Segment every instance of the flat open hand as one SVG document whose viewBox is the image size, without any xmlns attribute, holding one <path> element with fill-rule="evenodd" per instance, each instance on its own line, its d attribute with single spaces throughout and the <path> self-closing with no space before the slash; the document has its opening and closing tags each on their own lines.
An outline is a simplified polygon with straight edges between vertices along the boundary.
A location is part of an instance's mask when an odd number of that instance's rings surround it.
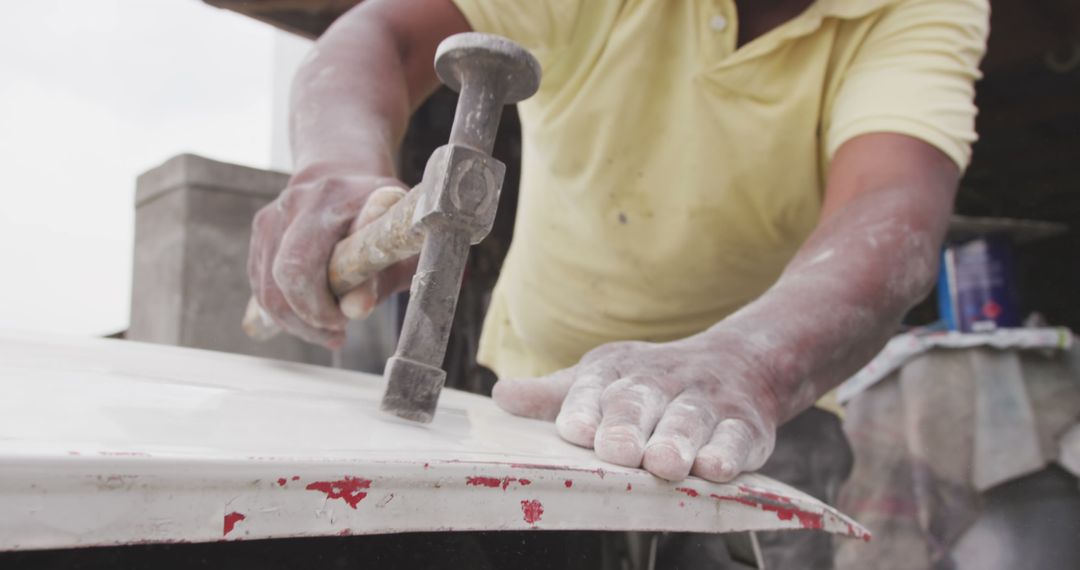
<svg viewBox="0 0 1080 570">
<path fill-rule="evenodd" d="M 517 415 L 550 420 L 554 418 L 559 435 L 571 443 L 592 448 L 602 460 L 630 467 L 641 466 L 663 479 L 680 480 L 691 474 L 717 482 L 729 481 L 742 472 L 758 469 L 772 452 L 780 408 L 775 396 L 755 363 L 743 356 L 737 346 L 727 346 L 704 334 L 669 343 L 619 342 L 604 345 L 586 354 L 579 364 L 544 377 L 499 380 L 494 387 L 493 398 L 504 409 Z"/>
</svg>

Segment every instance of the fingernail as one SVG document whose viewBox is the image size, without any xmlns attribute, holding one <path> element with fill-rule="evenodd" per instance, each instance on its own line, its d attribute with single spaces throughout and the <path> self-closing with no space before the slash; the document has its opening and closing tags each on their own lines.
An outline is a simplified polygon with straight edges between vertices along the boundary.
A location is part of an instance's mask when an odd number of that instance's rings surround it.
<svg viewBox="0 0 1080 570">
<path fill-rule="evenodd" d="M 738 474 L 738 466 L 734 462 L 730 461 L 723 461 L 720 465 L 719 469 L 721 476 L 729 480 L 735 478 Z"/>
<path fill-rule="evenodd" d="M 365 292 L 353 294 L 347 296 L 343 299 L 340 307 L 342 311 L 348 318 L 356 320 L 362 320 L 367 318 L 373 312 L 374 306 L 374 296 Z"/>
</svg>

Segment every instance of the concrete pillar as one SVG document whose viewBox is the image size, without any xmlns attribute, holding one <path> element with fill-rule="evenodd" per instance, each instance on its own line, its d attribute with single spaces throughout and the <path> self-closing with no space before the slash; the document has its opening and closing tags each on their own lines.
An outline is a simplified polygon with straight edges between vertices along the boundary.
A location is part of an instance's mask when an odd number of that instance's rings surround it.
<svg viewBox="0 0 1080 570">
<path fill-rule="evenodd" d="M 251 341 L 239 327 L 250 292 L 246 269 L 252 218 L 259 208 L 272 200 L 286 185 L 288 174 L 223 163 L 184 153 L 139 176 L 137 180 L 131 323 L 127 339 L 238 353 L 316 364 L 330 364 L 330 352 L 282 333 L 265 344 Z"/>
</svg>

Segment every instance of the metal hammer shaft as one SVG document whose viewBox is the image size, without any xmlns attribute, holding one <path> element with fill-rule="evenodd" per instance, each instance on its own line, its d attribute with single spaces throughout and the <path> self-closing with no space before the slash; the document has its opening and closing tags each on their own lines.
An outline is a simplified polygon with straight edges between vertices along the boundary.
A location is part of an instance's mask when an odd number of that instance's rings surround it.
<svg viewBox="0 0 1080 570">
<path fill-rule="evenodd" d="M 385 373 L 387 384 L 381 408 L 406 419 L 422 422 L 431 422 L 446 376 L 441 367 L 445 354 L 469 248 L 476 232 L 466 224 L 436 222 L 429 225 L 412 285 L 397 351 L 388 361 Z M 455 45 L 452 38 L 440 45 L 436 60 L 436 70 L 447 85 L 460 92 L 448 148 L 463 147 L 484 156 L 491 155 L 504 105 L 532 94 L 539 80 L 539 69 L 532 57 L 520 47 L 496 37 L 491 48 L 485 45 L 492 37 L 473 34 L 456 37 L 462 45 Z M 485 167 L 473 167 L 471 178 L 458 180 L 450 193 L 461 201 L 479 201 L 482 193 L 487 200 L 497 200 L 503 173 L 499 164 L 498 180 L 478 175 Z M 489 221 L 483 235 L 491 228 Z"/>
</svg>

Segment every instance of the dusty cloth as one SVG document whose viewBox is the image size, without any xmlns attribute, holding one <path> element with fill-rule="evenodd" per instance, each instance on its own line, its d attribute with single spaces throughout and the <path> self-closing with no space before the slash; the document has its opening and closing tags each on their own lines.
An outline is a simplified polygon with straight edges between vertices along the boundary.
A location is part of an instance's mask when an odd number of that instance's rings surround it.
<svg viewBox="0 0 1080 570">
<path fill-rule="evenodd" d="M 779 428 L 775 452 L 759 472 L 788 484 L 829 504 L 835 504 L 840 487 L 852 469 L 852 452 L 843 432 L 839 418 L 832 414 L 812 407 Z M 739 570 L 756 567 L 745 558 L 747 553 L 733 553 L 723 535 L 692 533 L 662 535 L 659 545 L 656 568 L 671 569 L 708 568 L 722 570 Z M 831 535 L 819 531 L 802 530 L 756 533 L 763 560 L 763 567 L 769 570 L 798 569 L 828 570 L 832 568 L 833 550 Z"/>
<path fill-rule="evenodd" d="M 975 135 L 973 89 L 988 30 L 987 0 L 818 0 L 795 17 L 745 45 L 737 46 L 739 22 L 735 0 L 454 0 L 474 30 L 498 34 L 519 42 L 538 56 L 545 74 L 538 94 L 518 105 L 523 131 L 522 177 L 515 234 L 486 318 L 478 359 L 502 378 L 539 376 L 572 366 L 591 348 L 616 340 L 664 341 L 687 337 L 710 327 L 769 288 L 818 222 L 830 159 L 842 143 L 869 132 L 901 133 L 928 142 L 965 167 Z"/>
<path fill-rule="evenodd" d="M 876 357 L 837 389 L 837 397 L 840 404 L 846 403 L 863 391 L 887 376 L 917 356 L 935 348 L 967 348 L 986 346 L 1001 349 L 1071 349 L 1074 335 L 1065 327 L 1031 328 L 1002 329 L 984 333 L 965 333 L 919 329 L 894 337 Z"/>
<path fill-rule="evenodd" d="M 844 427 L 856 455 L 853 472 L 841 491 L 837 507 L 869 528 L 874 534 L 874 541 L 857 544 L 844 541 L 837 542 L 837 569 L 904 569 L 919 568 L 956 569 L 953 547 L 980 515 L 983 498 L 975 482 L 977 394 L 979 378 L 973 373 L 970 352 L 994 350 L 981 348 L 962 350 L 933 349 L 854 397 L 846 407 Z M 1075 347 L 1071 352 L 1058 351 L 1053 357 L 1037 352 L 1020 352 L 1023 387 L 1035 420 L 1032 446 L 1048 466 L 1062 456 L 1062 437 L 1080 421 L 1080 374 Z M 1018 472 L 1017 478 L 1031 473 Z"/>
</svg>

